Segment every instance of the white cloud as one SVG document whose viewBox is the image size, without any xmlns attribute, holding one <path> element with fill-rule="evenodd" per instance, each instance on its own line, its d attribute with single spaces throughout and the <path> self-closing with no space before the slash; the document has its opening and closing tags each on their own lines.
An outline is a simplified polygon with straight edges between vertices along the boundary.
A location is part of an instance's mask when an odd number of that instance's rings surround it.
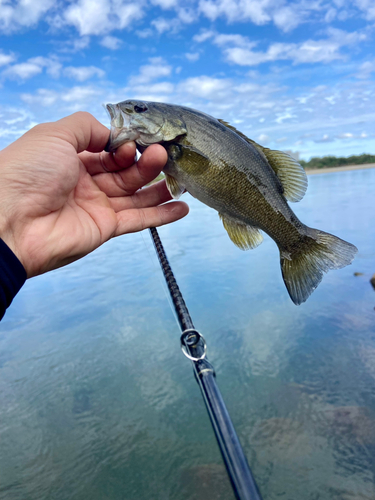
<svg viewBox="0 0 375 500">
<path fill-rule="evenodd" d="M 268 135 L 264 134 L 260 134 L 257 139 L 259 142 L 259 143 L 263 145 L 268 143 L 270 141 L 270 137 Z"/>
<path fill-rule="evenodd" d="M 230 23 L 236 20 L 250 20 L 256 24 L 260 25 L 269 22 L 271 19 L 270 13 L 266 12 L 269 6 L 273 4 L 272 0 L 218 0 L 214 1 L 210 0 L 200 0 L 199 4 L 199 8 L 202 13 L 212 21 L 215 21 L 218 17 L 225 16 Z"/>
<path fill-rule="evenodd" d="M 248 38 L 238 34 L 217 34 L 216 36 L 215 34 L 213 41 L 216 45 L 221 46 L 230 45 L 234 45 L 242 47 L 247 47 L 255 45 L 255 43 L 250 41 Z"/>
<path fill-rule="evenodd" d="M 179 84 L 179 88 L 180 92 L 190 94 L 190 95 L 202 98 L 221 99 L 223 95 L 232 87 L 232 82 L 228 79 L 222 79 L 214 78 L 207 76 L 202 76 L 198 77 L 192 77 L 187 79 L 183 81 Z"/>
<path fill-rule="evenodd" d="M 271 13 L 273 9 L 278 9 L 283 2 L 272 0 L 250 0 L 240 1 L 239 2 L 240 11 L 239 16 L 243 15 L 247 19 L 249 19 L 253 22 L 258 25 L 262 25 L 268 22 L 272 17 Z"/>
<path fill-rule="evenodd" d="M 144 84 L 156 79 L 169 76 L 171 74 L 172 68 L 170 65 L 168 65 L 164 59 L 160 57 L 154 58 L 149 58 L 150 64 L 141 66 L 139 70 L 139 74 L 130 78 L 130 85 Z"/>
<path fill-rule="evenodd" d="M 375 72 L 375 61 L 367 61 L 363 63 L 362 63 L 358 69 L 355 76 L 358 78 L 363 79 L 368 79 L 371 75 L 371 74 Z"/>
<path fill-rule="evenodd" d="M 74 26 L 81 35 L 99 35 L 108 36 L 111 31 L 132 27 L 132 23 L 144 17 L 150 10 L 173 10 L 178 17 L 168 20 L 161 17 L 154 19 L 154 26 L 162 33 L 168 31 L 177 31 L 182 25 L 176 26 L 175 22 L 186 23 L 193 23 L 201 14 L 212 21 L 223 18 L 228 22 L 249 22 L 259 26 L 273 22 L 280 30 L 287 32 L 306 22 L 314 23 L 324 21 L 329 23 L 336 19 L 343 20 L 349 17 L 356 17 L 360 15 L 370 21 L 375 20 L 375 6 L 373 0 L 355 0 L 351 5 L 348 0 L 331 2 L 299 0 L 288 2 L 284 0 L 193 0 L 183 3 L 176 0 L 117 0 L 78 0 L 74 1 L 38 0 L 0 0 L 0 31 L 11 32 L 24 27 L 35 26 L 41 20 L 45 21 L 58 31 L 67 25 Z"/>
<path fill-rule="evenodd" d="M 162 34 L 166 32 L 177 33 L 182 29 L 183 24 L 187 24 L 191 23 L 196 20 L 196 13 L 192 9 L 188 9 L 180 7 L 176 10 L 177 14 L 177 18 L 169 18 L 159 17 L 151 21 L 151 25 L 155 28 L 158 34 Z"/>
<path fill-rule="evenodd" d="M 211 30 L 203 30 L 198 34 L 193 37 L 193 40 L 199 43 L 201 43 L 206 41 L 209 39 L 214 37 L 215 36 L 215 32 Z"/>
<path fill-rule="evenodd" d="M 340 52 L 341 47 L 357 44 L 367 38 L 364 33 L 355 32 L 349 33 L 342 30 L 332 28 L 328 28 L 327 31 L 328 38 L 319 40 L 309 40 L 299 43 L 281 43 L 279 42 L 271 44 L 266 51 L 259 51 L 253 50 L 260 42 L 251 40 L 247 37 L 237 34 L 220 34 L 213 31 L 204 31 L 194 37 L 194 41 L 201 42 L 211 39 L 213 43 L 222 49 L 227 61 L 244 66 L 255 66 L 263 63 L 272 62 L 279 60 L 291 60 L 294 64 L 307 63 L 326 63 L 336 59 L 344 59 L 345 55 Z"/>
<path fill-rule="evenodd" d="M 131 25 L 132 22 L 138 20 L 142 18 L 144 14 L 142 10 L 142 0 L 134 3 L 128 3 L 123 1 L 119 1 L 113 0 L 113 8 L 118 18 L 119 26 L 114 26 L 115 29 L 122 29 Z"/>
<path fill-rule="evenodd" d="M 281 113 L 276 113 L 275 123 L 281 124 L 286 120 L 294 118 L 297 118 L 297 115 L 290 112 L 290 109 L 287 108 L 286 110 Z"/>
<path fill-rule="evenodd" d="M 331 22 L 336 18 L 343 21 L 350 17 L 358 17 L 358 9 L 362 16 L 371 21 L 375 19 L 375 5 L 373 0 L 355 0 L 354 5 L 347 0 L 339 1 L 325 2 L 318 0 L 313 1 L 297 0 L 293 2 L 284 0 L 200 0 L 198 6 L 198 12 L 202 14 L 212 21 L 216 21 L 219 18 L 224 18 L 228 23 L 241 22 L 250 22 L 258 26 L 273 23 L 282 31 L 287 32 L 292 30 L 304 23 Z"/>
<path fill-rule="evenodd" d="M 136 32 L 135 32 L 138 37 L 143 39 L 151 37 L 154 35 L 154 31 L 152 29 L 148 28 L 146 29 L 140 30 L 136 30 Z"/>
<path fill-rule="evenodd" d="M 62 46 L 59 50 L 61 52 L 71 52 L 73 53 L 78 52 L 89 47 L 90 43 L 90 37 L 86 36 L 78 38 L 79 37 L 77 37 L 71 40 L 68 40 L 64 42 Z"/>
<path fill-rule="evenodd" d="M 195 53 L 186 53 L 185 56 L 190 62 L 194 62 L 198 60 L 200 56 L 201 55 L 197 52 Z"/>
<path fill-rule="evenodd" d="M 328 142 L 332 142 L 333 140 L 334 139 L 327 134 L 324 134 L 321 138 L 314 140 L 315 143 Z"/>
<path fill-rule="evenodd" d="M 302 23 L 305 17 L 304 13 L 295 8 L 295 5 L 291 6 L 286 6 L 279 9 L 274 13 L 273 18 L 275 25 L 283 31 L 288 32 L 292 30 Z"/>
<path fill-rule="evenodd" d="M 326 13 L 324 18 L 325 22 L 330 23 L 334 20 L 337 14 L 337 10 L 333 8 L 330 8 Z"/>
<path fill-rule="evenodd" d="M 279 60 L 291 60 L 294 64 L 309 63 L 327 63 L 337 59 L 345 59 L 345 56 L 339 51 L 343 46 L 357 43 L 365 39 L 365 35 L 356 32 L 348 33 L 341 30 L 329 29 L 329 38 L 321 40 L 307 40 L 301 43 L 272 43 L 265 52 L 252 50 L 256 42 L 250 42 L 246 48 L 242 36 L 241 43 L 236 46 L 223 49 L 224 53 L 228 61 L 244 66 L 254 66 L 262 63 L 271 62 Z M 233 41 L 228 38 L 227 43 L 237 43 Z"/>
<path fill-rule="evenodd" d="M 38 89 L 36 94 L 25 93 L 20 96 L 23 101 L 31 105 L 47 107 L 53 106 L 57 103 L 64 103 L 65 114 L 68 110 L 70 112 L 84 108 L 85 104 L 92 101 L 102 95 L 102 91 L 93 87 L 76 86 L 76 87 L 65 89 L 60 92 L 48 89 Z"/>
<path fill-rule="evenodd" d="M 78 2 L 70 5 L 66 11 L 64 16 L 67 23 L 75 26 L 81 35 L 100 34 L 107 32 L 108 17 L 110 13 L 110 2 L 95 1 L 87 0 L 81 0 Z"/>
<path fill-rule="evenodd" d="M 23 105 L 19 108 L 12 106 L 0 106 L 0 149 L 3 145 L 5 146 L 19 137 L 36 124 L 32 114 Z"/>
<path fill-rule="evenodd" d="M 268 84 L 267 88 L 265 89 L 263 85 L 259 83 L 251 83 L 245 82 L 247 83 L 241 83 L 233 87 L 233 89 L 237 92 L 241 94 L 255 94 L 258 92 L 262 92 L 262 89 L 267 90 L 267 93 L 271 93 L 276 91 L 279 90 L 276 86 L 272 84 Z"/>
<path fill-rule="evenodd" d="M 331 27 L 327 28 L 327 32 L 331 40 L 337 43 L 341 46 L 350 45 L 363 41 L 367 39 L 367 35 L 365 33 L 357 32 L 347 32 L 343 30 Z"/>
<path fill-rule="evenodd" d="M 29 104 L 35 104 L 40 105 L 46 107 L 52 106 L 59 99 L 59 95 L 57 92 L 47 89 L 39 89 L 36 95 L 27 93 L 21 94 L 21 100 Z"/>
<path fill-rule="evenodd" d="M 164 9 L 169 9 L 178 5 L 178 1 L 176 0 L 151 0 L 151 3 L 154 5 L 159 6 Z"/>
<path fill-rule="evenodd" d="M 15 31 L 21 27 L 29 27 L 35 25 L 40 20 L 43 15 L 55 6 L 54 0 L 19 0 L 10 4 L 7 2 L 0 2 L 0 31 L 9 32 Z"/>
<path fill-rule="evenodd" d="M 114 29 L 122 29 L 129 26 L 132 22 L 143 17 L 144 13 L 142 9 L 143 5 L 143 1 L 136 3 L 129 3 L 124 0 L 81 0 L 69 6 L 64 13 L 64 19 L 66 23 L 75 26 L 81 35 L 100 35 L 105 34 Z"/>
<path fill-rule="evenodd" d="M 144 85 L 138 85 L 132 87 L 132 94 L 141 95 L 148 95 L 152 94 L 165 95 L 171 95 L 174 90 L 174 85 L 169 82 L 162 82 L 158 83 Z"/>
<path fill-rule="evenodd" d="M 10 53 L 11 54 L 4 54 L 1 50 L 0 53 L 0 66 L 4 66 L 11 63 L 15 60 L 15 58 L 14 54 Z"/>
<path fill-rule="evenodd" d="M 211 39 L 214 44 L 221 48 L 232 46 L 237 48 L 240 47 L 246 49 L 250 49 L 256 46 L 259 43 L 255 41 L 250 41 L 249 38 L 242 35 L 236 34 L 219 34 L 214 31 L 210 30 L 211 31 L 204 31 L 199 34 L 194 36 L 194 41 L 201 43 Z"/>
<path fill-rule="evenodd" d="M 122 88 L 121 100 L 124 99 L 123 95 L 130 95 L 134 98 L 148 101 L 167 102 L 180 102 L 176 98 L 171 96 L 175 96 L 175 85 L 169 82 L 161 82 L 157 83 L 153 83 L 132 85 L 123 89 Z M 116 100 L 112 100 L 111 102 L 116 102 Z"/>
<path fill-rule="evenodd" d="M 193 9 L 189 9 L 181 7 L 177 9 L 177 12 L 178 18 L 182 23 L 189 24 L 193 22 L 197 19 L 197 15 L 196 13 Z"/>
<path fill-rule="evenodd" d="M 62 100 L 68 103 L 78 104 L 78 108 L 81 103 L 98 95 L 102 92 L 92 87 L 88 87 L 76 86 L 77 87 L 69 88 L 67 91 L 62 97 Z"/>
<path fill-rule="evenodd" d="M 76 80 L 82 82 L 87 80 L 95 76 L 101 79 L 105 75 L 104 71 L 94 66 L 80 67 L 75 67 L 71 66 L 65 68 L 64 71 L 65 76 Z"/>
<path fill-rule="evenodd" d="M 28 62 L 38 64 L 42 67 L 45 68 L 47 73 L 54 78 L 58 78 L 60 75 L 62 64 L 55 58 L 47 58 L 40 56 L 38 57 L 32 58 L 28 60 Z"/>
<path fill-rule="evenodd" d="M 313 97 L 314 94 L 308 94 L 310 95 L 300 96 L 296 97 L 296 100 L 301 104 L 306 104 L 309 100 L 309 99 Z"/>
<path fill-rule="evenodd" d="M 354 137 L 354 134 L 350 133 L 341 133 L 335 136 L 338 138 L 343 139 L 350 139 Z"/>
<path fill-rule="evenodd" d="M 323 98 L 327 101 L 332 105 L 336 103 L 336 97 L 338 96 L 332 95 L 331 96 L 327 96 Z"/>
<path fill-rule="evenodd" d="M 212 1 L 208 1 L 202 0 L 204 1 L 200 1 L 199 6 L 200 12 L 202 13 L 212 21 L 215 21 L 220 14 L 220 9 L 218 5 L 215 5 Z"/>
<path fill-rule="evenodd" d="M 86 109 L 101 117 L 101 110 L 98 103 L 105 102 L 118 102 L 130 94 L 139 99 L 177 103 L 199 109 L 213 116 L 220 117 L 237 126 L 244 134 L 272 148 L 295 149 L 297 145 L 302 157 L 307 158 L 312 154 L 321 155 L 330 153 L 334 140 L 335 154 L 342 154 L 345 147 L 351 147 L 354 152 L 360 152 L 374 141 L 374 134 L 369 135 L 375 121 L 375 90 L 361 80 L 354 81 L 343 81 L 333 86 L 311 86 L 304 84 L 300 90 L 294 90 L 291 97 L 289 88 L 277 81 L 277 74 L 263 76 L 259 73 L 255 81 L 249 80 L 247 76 L 227 78 L 202 75 L 181 80 L 176 84 L 166 81 L 157 81 L 157 78 L 165 78 L 173 73 L 160 68 L 168 66 L 162 58 L 152 58 L 146 66 L 153 68 L 140 70 L 138 83 L 136 77 L 130 78 L 125 88 L 110 89 L 98 86 L 77 86 L 72 89 L 55 90 L 51 87 L 39 89 L 36 93 L 22 93 L 22 100 L 25 104 L 25 109 L 33 109 L 38 117 L 45 116 L 46 120 L 56 119 L 69 113 L 81 109 Z M 327 106 L 327 98 L 335 96 L 331 104 Z M 0 129 L 6 130 L 6 125 L 0 121 Z M 311 112 L 306 112 L 307 101 Z M 6 135 L 0 142 L 8 140 Z"/>
<path fill-rule="evenodd" d="M 122 43 L 122 40 L 118 38 L 111 36 L 106 36 L 101 40 L 100 44 L 105 47 L 111 50 L 118 50 Z"/>
<path fill-rule="evenodd" d="M 54 78 L 56 78 L 59 76 L 62 65 L 55 59 L 46 58 L 41 56 L 32 58 L 28 59 L 26 62 L 15 64 L 9 67 L 2 72 L 2 76 L 8 79 L 17 80 L 21 80 L 23 81 L 33 77 L 42 72 L 45 67 L 48 74 Z"/>
<path fill-rule="evenodd" d="M 172 25 L 171 21 L 161 17 L 159 17 L 151 22 L 151 25 L 155 27 L 159 34 L 171 30 L 173 26 Z"/>
<path fill-rule="evenodd" d="M 373 1 L 374 0 L 355 0 L 355 5 L 362 11 L 363 11 L 367 20 L 375 20 L 375 5 Z"/>
<path fill-rule="evenodd" d="M 41 65 L 34 63 L 28 62 L 16 64 L 3 71 L 2 75 L 9 79 L 16 79 L 25 80 L 30 78 L 42 72 L 43 68 Z"/>
</svg>

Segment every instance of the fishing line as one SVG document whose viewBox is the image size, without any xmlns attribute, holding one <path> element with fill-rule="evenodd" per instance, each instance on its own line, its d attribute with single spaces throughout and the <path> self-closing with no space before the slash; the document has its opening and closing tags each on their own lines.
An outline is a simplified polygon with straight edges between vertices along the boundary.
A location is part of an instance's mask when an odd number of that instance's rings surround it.
<svg viewBox="0 0 375 500">
<path fill-rule="evenodd" d="M 261 496 L 251 471 L 227 409 L 219 389 L 216 383 L 214 368 L 206 357 L 207 347 L 204 337 L 195 328 L 189 312 L 171 268 L 156 228 L 150 228 L 151 235 L 158 258 L 178 320 L 181 331 L 180 342 L 183 353 L 191 362 L 196 380 L 200 388 L 206 407 L 222 456 L 235 495 L 238 500 L 262 500 Z"/>
<path fill-rule="evenodd" d="M 155 252 L 150 250 L 149 239 L 147 244 L 145 238 L 144 231 L 141 231 L 141 236 L 144 244 L 151 259 L 152 264 L 160 282 L 162 286 L 164 293 L 169 305 L 175 320 L 179 327 L 179 321 L 168 290 L 165 280 L 162 277 L 160 273 L 160 267 L 155 255 Z M 136 154 L 135 161 L 138 161 L 142 154 L 136 148 Z M 144 189 L 148 186 L 144 186 L 139 189 Z M 151 237 L 152 240 L 152 234 Z"/>
<path fill-rule="evenodd" d="M 232 487 L 237 500 L 263 500 L 257 486 L 219 389 L 216 383 L 214 368 L 206 357 L 207 347 L 205 340 L 199 331 L 195 329 L 193 322 L 168 260 L 163 246 L 156 228 L 153 227 L 149 229 L 159 263 L 164 276 L 163 287 L 177 323 L 181 331 L 180 341 L 182 351 L 192 364 L 194 375 L 200 389 Z M 142 233 L 142 238 L 150 257 L 151 253 Z M 151 260 L 155 266 L 153 253 Z M 157 274 L 161 280 L 160 273 Z"/>
<path fill-rule="evenodd" d="M 152 247 L 150 245 L 151 241 L 147 237 L 147 243 L 145 236 L 144 231 L 141 232 L 142 239 L 149 255 L 156 275 L 157 275 L 160 282 L 166 298 L 178 327 L 180 326 L 180 324 L 173 304 L 170 295 L 167 285 L 160 272 L 160 266 Z M 152 234 L 151 237 L 152 240 Z"/>
</svg>

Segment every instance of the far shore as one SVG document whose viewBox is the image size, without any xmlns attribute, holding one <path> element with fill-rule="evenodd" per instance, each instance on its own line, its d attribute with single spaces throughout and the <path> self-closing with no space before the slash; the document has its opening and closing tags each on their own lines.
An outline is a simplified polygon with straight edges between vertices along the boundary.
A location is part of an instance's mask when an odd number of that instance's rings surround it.
<svg viewBox="0 0 375 500">
<path fill-rule="evenodd" d="M 370 163 L 372 164 L 355 165 L 351 165 L 339 167 L 324 168 L 314 169 L 305 169 L 306 174 L 309 175 L 320 174 L 337 172 L 353 170 L 367 169 L 371 168 L 375 168 L 375 163 Z"/>
</svg>

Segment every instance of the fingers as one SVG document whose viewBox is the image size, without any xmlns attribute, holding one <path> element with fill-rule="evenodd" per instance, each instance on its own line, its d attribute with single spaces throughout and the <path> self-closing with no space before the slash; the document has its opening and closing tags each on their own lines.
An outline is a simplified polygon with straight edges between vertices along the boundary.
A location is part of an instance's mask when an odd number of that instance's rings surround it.
<svg viewBox="0 0 375 500">
<path fill-rule="evenodd" d="M 137 163 L 127 170 L 126 184 L 127 184 L 133 192 L 143 185 L 144 185 L 150 182 L 158 176 L 165 165 L 168 158 L 165 148 L 158 144 L 154 144 L 146 149 Z"/>
<path fill-rule="evenodd" d="M 118 224 L 114 236 L 140 231 L 150 227 L 158 227 L 178 220 L 186 216 L 189 211 L 189 207 L 186 203 L 178 201 L 155 207 L 151 207 L 147 208 L 126 210 L 122 211 L 117 214 L 118 218 Z"/>
<path fill-rule="evenodd" d="M 59 136 L 72 144 L 78 153 L 84 151 L 99 152 L 103 151 L 108 141 L 110 132 L 108 128 L 107 128 L 97 120 L 89 113 L 85 112 L 77 112 L 56 122 L 48 124 L 50 132 L 54 135 Z"/>
<path fill-rule="evenodd" d="M 167 188 L 164 180 L 138 191 L 131 196 L 126 196 L 109 198 L 110 205 L 116 213 L 125 210 L 137 208 L 145 208 L 159 205 L 171 200 L 171 196 Z"/>
<path fill-rule="evenodd" d="M 135 162 L 136 148 L 136 144 L 132 141 L 122 145 L 116 152 L 115 154 L 102 151 L 98 154 L 85 151 L 79 154 L 81 160 L 84 164 L 87 170 L 90 175 L 95 175 L 103 173 L 113 172 L 128 168 Z"/>
<path fill-rule="evenodd" d="M 167 160 L 167 152 L 160 144 L 155 144 L 148 147 L 141 156 L 138 162 L 133 165 L 129 168 L 123 171 L 118 173 L 124 185 L 125 193 L 123 194 L 132 194 L 140 188 L 155 179 L 159 175 Z"/>
<path fill-rule="evenodd" d="M 162 146 L 156 144 L 147 148 L 140 158 L 138 162 L 123 170 L 109 174 L 108 173 L 95 175 L 94 179 L 99 188 L 109 197 L 129 196 L 136 192 L 140 188 L 147 184 L 156 178 L 164 166 L 167 160 L 167 154 L 165 150 Z"/>
</svg>

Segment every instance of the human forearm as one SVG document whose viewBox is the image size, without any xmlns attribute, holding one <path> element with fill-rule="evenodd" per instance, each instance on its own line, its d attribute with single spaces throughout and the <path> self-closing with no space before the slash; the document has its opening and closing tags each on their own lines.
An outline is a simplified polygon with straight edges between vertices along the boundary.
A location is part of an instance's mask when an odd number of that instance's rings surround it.
<svg viewBox="0 0 375 500">
<path fill-rule="evenodd" d="M 19 260 L 8 246 L 0 238 L 0 319 L 2 318 L 6 310 L 24 283 L 27 277 L 25 269 Z"/>
</svg>

